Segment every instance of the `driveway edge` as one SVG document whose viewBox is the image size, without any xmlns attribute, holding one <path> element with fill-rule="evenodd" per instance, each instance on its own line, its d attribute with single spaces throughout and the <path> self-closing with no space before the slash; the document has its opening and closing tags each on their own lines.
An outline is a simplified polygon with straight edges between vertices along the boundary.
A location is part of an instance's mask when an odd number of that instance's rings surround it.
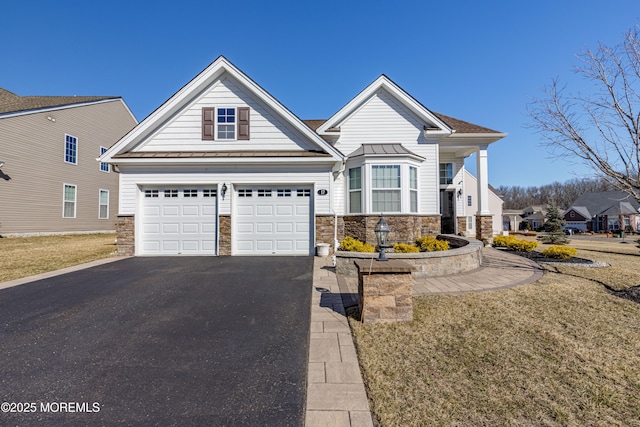
<svg viewBox="0 0 640 427">
<path fill-rule="evenodd" d="M 113 257 L 101 259 L 82 264 L 77 265 L 35 275 L 16 279 L 0 283 L 0 290 L 21 285 L 27 283 L 45 279 L 72 272 L 81 270 L 109 263 L 128 258 L 127 256 L 116 256 L 118 257 Z"/>
</svg>

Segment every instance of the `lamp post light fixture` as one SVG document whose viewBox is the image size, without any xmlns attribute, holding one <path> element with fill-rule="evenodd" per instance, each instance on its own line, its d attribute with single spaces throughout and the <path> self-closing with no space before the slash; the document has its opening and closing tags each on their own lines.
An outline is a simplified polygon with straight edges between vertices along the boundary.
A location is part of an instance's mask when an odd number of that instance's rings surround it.
<svg viewBox="0 0 640 427">
<path fill-rule="evenodd" d="M 385 247 L 388 247 L 388 237 L 390 230 L 389 226 L 382 215 L 381 215 L 379 220 L 374 229 L 379 249 L 379 257 L 376 261 L 388 261 L 385 251 Z"/>
</svg>

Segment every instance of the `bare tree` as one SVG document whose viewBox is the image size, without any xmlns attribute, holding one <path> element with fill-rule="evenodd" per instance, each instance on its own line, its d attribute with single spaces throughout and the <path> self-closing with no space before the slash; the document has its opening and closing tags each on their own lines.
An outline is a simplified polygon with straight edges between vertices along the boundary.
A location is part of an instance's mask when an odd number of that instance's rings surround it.
<svg viewBox="0 0 640 427">
<path fill-rule="evenodd" d="M 568 94 L 565 87 L 555 80 L 544 90 L 545 96 L 535 100 L 528 107 L 528 112 L 533 121 L 532 127 L 538 130 L 547 145 L 554 154 L 574 156 L 576 160 L 587 165 L 615 188 L 626 192 L 640 202 L 640 26 L 636 26 L 624 34 L 623 42 L 613 47 L 599 46 L 595 51 L 587 50 L 577 56 L 581 62 L 575 72 L 594 84 L 595 90 L 588 95 Z"/>
</svg>

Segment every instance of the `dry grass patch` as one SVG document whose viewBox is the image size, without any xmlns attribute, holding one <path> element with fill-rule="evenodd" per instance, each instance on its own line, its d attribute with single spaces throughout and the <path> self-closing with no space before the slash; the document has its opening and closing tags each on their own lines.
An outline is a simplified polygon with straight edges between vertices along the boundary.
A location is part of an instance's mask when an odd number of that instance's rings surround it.
<svg viewBox="0 0 640 427">
<path fill-rule="evenodd" d="M 16 279 L 59 269 L 112 256 L 116 249 L 115 234 L 92 234 L 26 237 L 4 238 L 0 239 L 0 250 L 2 254 L 0 258 L 0 282 Z"/>
<path fill-rule="evenodd" d="M 640 305 L 611 295 L 599 284 L 587 279 L 549 271 L 536 283 L 510 290 L 474 294 L 429 296 L 414 298 L 414 322 L 401 324 L 363 325 L 352 319 L 358 354 L 374 414 L 383 426 L 455 425 L 460 426 L 496 425 L 611 425 L 640 426 L 640 406 L 636 402 L 640 387 Z M 591 271 L 614 271 L 609 269 L 580 269 Z"/>
</svg>

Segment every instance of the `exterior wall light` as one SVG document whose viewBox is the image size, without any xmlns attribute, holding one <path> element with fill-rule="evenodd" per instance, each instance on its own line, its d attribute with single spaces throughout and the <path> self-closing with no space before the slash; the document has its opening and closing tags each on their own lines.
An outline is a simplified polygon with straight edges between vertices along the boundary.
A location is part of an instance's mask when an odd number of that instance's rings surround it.
<svg viewBox="0 0 640 427">
<path fill-rule="evenodd" d="M 382 215 L 381 215 L 379 220 L 374 229 L 379 249 L 379 257 L 376 261 L 388 261 L 385 251 L 385 247 L 388 247 L 388 237 L 390 230 L 389 226 Z"/>
<path fill-rule="evenodd" d="M 0 169 L 4 166 L 5 162 L 4 161 L 0 161 Z"/>
<path fill-rule="evenodd" d="M 228 188 L 226 184 L 227 183 L 223 183 L 222 188 L 221 186 L 221 191 L 222 199 L 224 200 L 226 193 L 228 189 Z"/>
</svg>

